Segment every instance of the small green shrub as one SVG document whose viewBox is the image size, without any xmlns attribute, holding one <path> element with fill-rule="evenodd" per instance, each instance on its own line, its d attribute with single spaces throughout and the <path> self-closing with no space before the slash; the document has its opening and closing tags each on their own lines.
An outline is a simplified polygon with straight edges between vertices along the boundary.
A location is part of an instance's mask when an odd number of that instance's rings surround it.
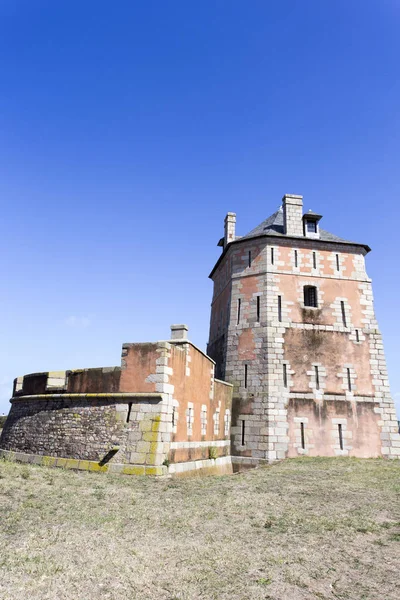
<svg viewBox="0 0 400 600">
<path fill-rule="evenodd" d="M 26 466 L 24 466 L 21 471 L 21 477 L 26 480 L 27 479 L 29 479 L 30 475 L 30 471 L 28 467 Z"/>
<path fill-rule="evenodd" d="M 209 459 L 213 459 L 214 460 L 218 458 L 218 451 L 216 447 L 213 446 L 209 448 Z"/>
</svg>

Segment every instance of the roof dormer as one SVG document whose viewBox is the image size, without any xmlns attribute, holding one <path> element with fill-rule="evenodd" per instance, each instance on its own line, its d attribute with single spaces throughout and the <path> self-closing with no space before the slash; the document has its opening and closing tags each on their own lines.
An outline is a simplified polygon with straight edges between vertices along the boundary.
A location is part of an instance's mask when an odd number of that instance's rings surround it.
<svg viewBox="0 0 400 600">
<path fill-rule="evenodd" d="M 322 217 L 323 216 L 316 213 L 310 210 L 305 214 L 303 216 L 303 226 L 304 236 L 310 238 L 319 239 L 320 235 L 319 228 L 319 222 Z"/>
</svg>

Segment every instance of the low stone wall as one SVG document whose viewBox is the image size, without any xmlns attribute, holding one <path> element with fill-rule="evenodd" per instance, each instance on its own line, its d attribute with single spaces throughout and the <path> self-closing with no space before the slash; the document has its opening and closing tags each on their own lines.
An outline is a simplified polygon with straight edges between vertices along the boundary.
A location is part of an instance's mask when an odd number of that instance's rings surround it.
<svg viewBox="0 0 400 600">
<path fill-rule="evenodd" d="M 58 467 L 72 470 L 76 470 L 114 474 L 135 475 L 166 476 L 168 473 L 168 467 L 160 465 L 158 466 L 152 465 L 133 465 L 116 463 L 110 462 L 106 464 L 102 464 L 96 461 L 84 460 L 69 458 L 55 457 L 43 455 L 29 454 L 0 449 L 0 457 L 5 459 L 5 460 L 38 465 L 46 467 Z"/>
<path fill-rule="evenodd" d="M 6 460 L 30 464 L 34 464 L 46 467 L 55 467 L 75 470 L 127 475 L 169 477 L 183 477 L 197 475 L 224 475 L 233 473 L 231 457 L 227 456 L 215 459 L 201 460 L 167 465 L 137 465 L 123 464 L 110 462 L 104 465 L 95 461 L 74 459 L 16 452 L 8 450 L 0 449 L 0 457 Z"/>
<path fill-rule="evenodd" d="M 109 462 L 154 465 L 160 416 L 161 394 L 145 394 L 140 398 L 123 394 L 111 396 L 106 394 L 45 394 L 47 395 L 23 396 L 12 399 L 12 407 L 0 439 L 0 449 L 29 454 L 97 462 L 105 460 L 108 454 Z"/>
</svg>

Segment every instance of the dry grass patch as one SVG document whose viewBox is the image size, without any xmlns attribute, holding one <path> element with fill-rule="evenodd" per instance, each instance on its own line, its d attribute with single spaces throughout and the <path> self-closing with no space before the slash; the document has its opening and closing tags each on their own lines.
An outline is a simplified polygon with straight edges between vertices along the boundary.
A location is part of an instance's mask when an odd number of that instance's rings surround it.
<svg viewBox="0 0 400 600">
<path fill-rule="evenodd" d="M 65 471 L 0 462 L 0 598 L 6 600 L 123 600 L 264 599 L 283 600 L 312 599 L 397 600 L 400 563 L 400 463 L 378 460 L 334 459 L 297 459 L 239 475 L 201 479 L 159 480 Z"/>
</svg>

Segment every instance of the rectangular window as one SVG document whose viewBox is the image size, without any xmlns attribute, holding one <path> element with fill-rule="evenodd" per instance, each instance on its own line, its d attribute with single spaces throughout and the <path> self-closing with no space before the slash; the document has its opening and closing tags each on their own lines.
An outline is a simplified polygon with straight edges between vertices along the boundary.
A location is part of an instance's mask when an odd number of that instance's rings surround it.
<svg viewBox="0 0 400 600">
<path fill-rule="evenodd" d="M 316 261 L 316 252 L 313 252 L 313 268 L 315 269 L 317 268 Z"/>
<path fill-rule="evenodd" d="M 318 366 L 314 366 L 315 371 L 315 375 L 316 389 L 318 390 L 320 389 L 319 372 Z"/>
<path fill-rule="evenodd" d="M 271 248 L 271 264 L 274 264 L 274 248 Z"/>
<path fill-rule="evenodd" d="M 126 420 L 127 423 L 129 423 L 132 409 L 132 402 L 128 403 L 128 410 Z"/>
<path fill-rule="evenodd" d="M 249 251 L 248 254 L 248 266 L 251 267 L 252 261 L 251 251 Z"/>
<path fill-rule="evenodd" d="M 186 412 L 187 418 L 186 416 L 187 422 L 187 435 L 192 435 L 193 431 L 194 415 L 194 408 L 189 406 Z"/>
<path fill-rule="evenodd" d="M 278 321 L 281 322 L 282 322 L 282 296 L 278 295 Z"/>
<path fill-rule="evenodd" d="M 307 232 L 312 233 L 317 233 L 317 222 L 313 220 L 307 220 L 307 224 L 306 226 Z"/>
<path fill-rule="evenodd" d="M 357 342 L 361 341 L 359 339 L 359 331 L 357 328 L 355 331 L 356 336 L 356 340 Z"/>
<path fill-rule="evenodd" d="M 205 436 L 207 432 L 207 408 L 205 407 L 203 407 L 201 413 L 201 435 Z"/>
<path fill-rule="evenodd" d="M 229 435 L 230 431 L 230 410 L 228 409 L 227 408 L 225 412 L 224 423 L 224 434 L 226 438 Z"/>
<path fill-rule="evenodd" d="M 237 307 L 237 324 L 241 323 L 240 322 L 241 303 L 241 299 L 239 297 Z"/>
<path fill-rule="evenodd" d="M 219 427 L 220 423 L 219 418 L 220 420 L 220 414 L 219 409 L 215 412 L 214 417 L 214 434 L 217 435 L 219 434 Z"/>
<path fill-rule="evenodd" d="M 244 366 L 244 387 L 247 388 L 248 378 L 248 366 L 246 363 Z"/>
<path fill-rule="evenodd" d="M 304 423 L 302 422 L 300 423 L 301 435 L 301 445 L 302 449 L 305 449 L 305 444 L 304 427 Z"/>
<path fill-rule="evenodd" d="M 304 306 L 307 307 L 318 307 L 317 288 L 314 286 L 304 286 Z"/>
<path fill-rule="evenodd" d="M 245 444 L 245 420 L 242 420 L 241 423 L 241 445 L 244 446 Z"/>
<path fill-rule="evenodd" d="M 336 270 L 339 271 L 340 269 L 340 265 L 339 254 L 336 254 Z"/>
<path fill-rule="evenodd" d="M 298 267 L 298 252 L 296 249 L 294 252 L 294 257 L 295 267 Z"/>
<path fill-rule="evenodd" d="M 288 386 L 287 373 L 287 365 L 285 362 L 283 365 L 283 383 L 285 388 L 289 387 Z"/>
<path fill-rule="evenodd" d="M 341 301 L 341 310 L 343 326 L 346 327 L 347 325 L 345 309 L 345 306 L 344 301 Z"/>
<path fill-rule="evenodd" d="M 260 322 L 260 296 L 257 296 L 256 300 L 257 304 L 257 322 Z"/>
<path fill-rule="evenodd" d="M 350 370 L 351 369 L 347 368 L 347 374 L 348 390 L 351 391 L 352 391 L 351 379 L 351 375 Z"/>
<path fill-rule="evenodd" d="M 343 439 L 342 424 L 338 424 L 338 429 L 339 441 L 340 449 L 343 450 Z"/>
</svg>

